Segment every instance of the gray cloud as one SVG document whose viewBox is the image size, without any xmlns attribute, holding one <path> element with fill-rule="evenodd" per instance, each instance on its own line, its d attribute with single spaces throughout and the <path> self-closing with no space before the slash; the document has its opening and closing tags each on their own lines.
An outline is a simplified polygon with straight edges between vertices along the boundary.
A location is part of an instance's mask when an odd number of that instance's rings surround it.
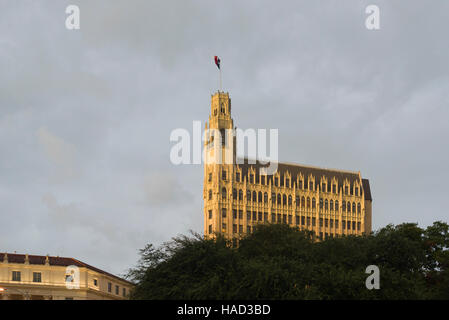
<svg viewBox="0 0 449 320">
<path fill-rule="evenodd" d="M 374 198 L 374 228 L 392 222 L 415 221 L 425 225 L 437 219 L 448 219 L 445 210 L 448 152 L 444 142 L 448 138 L 449 98 L 449 44 L 446 39 L 448 3 L 411 1 L 406 2 L 377 0 L 381 13 L 381 30 L 373 32 L 364 28 L 365 8 L 372 1 L 286 1 L 281 4 L 271 1 L 229 1 L 222 3 L 207 1 L 57 1 L 0 1 L 0 183 L 0 212 L 5 231 L 0 234 L 0 250 L 72 256 L 118 274 L 135 263 L 138 249 L 148 242 L 159 243 L 188 230 L 202 231 L 202 166 L 173 166 L 169 160 L 171 130 L 179 127 L 191 130 L 192 120 L 206 120 L 209 114 L 210 94 L 217 89 L 219 78 L 211 56 L 221 55 L 224 89 L 231 93 L 235 125 L 241 128 L 279 128 L 280 160 L 342 169 L 359 170 L 370 179 Z M 78 3 L 81 10 L 81 31 L 65 30 L 65 6 Z"/>
<path fill-rule="evenodd" d="M 156 172 L 156 173 L 149 174 L 145 177 L 143 186 L 145 195 L 145 199 L 151 204 L 156 205 L 178 205 L 181 203 L 188 201 L 188 199 L 192 197 L 182 186 L 176 178 L 176 177 L 169 173 Z"/>
<path fill-rule="evenodd" d="M 37 131 L 37 135 L 38 141 L 47 157 L 54 165 L 56 170 L 54 177 L 55 181 L 60 181 L 73 178 L 77 174 L 76 163 L 76 150 L 75 146 L 65 141 L 52 133 L 45 127 L 40 127 Z"/>
</svg>

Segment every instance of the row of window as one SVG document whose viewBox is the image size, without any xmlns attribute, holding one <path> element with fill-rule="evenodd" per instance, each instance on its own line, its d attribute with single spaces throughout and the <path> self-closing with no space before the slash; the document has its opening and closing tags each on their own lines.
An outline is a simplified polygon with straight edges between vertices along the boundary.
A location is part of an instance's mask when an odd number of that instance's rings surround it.
<svg viewBox="0 0 449 320">
<path fill-rule="evenodd" d="M 306 179 L 305 181 L 299 179 L 297 185 L 299 189 L 308 189 L 314 191 L 320 190 L 322 192 L 334 193 L 335 195 L 337 192 L 337 184 L 326 183 L 324 182 L 320 184 L 315 183 Z M 259 175 L 249 174 L 248 179 L 250 184 L 255 184 L 253 183 L 264 185 L 268 184 L 268 180 L 267 176 L 261 175 L 259 181 Z M 278 187 L 282 187 L 284 186 L 288 188 L 294 185 L 290 178 L 285 178 L 285 184 L 283 179 L 279 179 L 279 177 L 274 177 L 274 186 Z M 352 195 L 359 196 L 360 191 L 358 186 L 352 187 L 345 185 L 344 188 L 344 195 Z M 240 173 L 236 171 L 235 176 L 236 182 L 242 182 L 240 177 Z M 227 171 L 222 169 L 222 180 L 227 180 Z M 211 173 L 209 176 L 209 181 L 211 181 Z"/>
<path fill-rule="evenodd" d="M 110 282 L 108 282 L 108 292 L 111 293 L 112 293 L 112 283 Z M 118 295 L 119 295 L 120 292 L 119 287 L 118 285 L 115 285 L 115 294 Z M 122 293 L 123 297 L 126 297 L 126 288 L 123 287 L 122 289 Z"/>
<path fill-rule="evenodd" d="M 316 218 L 313 218 L 301 216 L 302 217 L 296 216 L 295 225 L 299 226 L 316 227 Z M 361 222 L 354 221 L 350 221 L 342 220 L 341 223 L 342 230 L 346 230 L 361 231 Z M 319 223 L 320 227 L 335 229 L 339 229 L 339 220 L 329 219 L 324 219 L 320 218 Z M 279 215 L 272 214 L 272 222 L 293 224 L 291 215 L 287 216 L 278 214 Z M 243 233 L 243 224 L 232 224 L 232 233 Z M 222 232 L 226 232 L 227 228 L 227 224 L 222 222 Z M 249 224 L 247 227 L 247 233 L 250 233 L 252 228 Z M 209 226 L 209 234 L 212 234 L 212 223 Z M 262 221 L 260 214 L 259 216 L 259 221 Z M 266 221 L 265 216 L 264 217 L 264 221 Z"/>
<path fill-rule="evenodd" d="M 21 278 L 21 271 L 12 271 L 12 281 L 22 281 Z M 39 283 L 42 282 L 42 274 L 39 272 L 33 272 L 33 282 Z"/>
<path fill-rule="evenodd" d="M 261 191 L 258 192 L 254 191 L 252 193 L 248 189 L 246 198 L 248 203 L 251 202 L 268 203 L 268 195 L 266 191 L 263 195 Z M 292 195 L 284 195 L 272 193 L 271 198 L 273 206 L 277 205 L 287 205 L 292 206 Z M 305 207 L 309 208 L 316 209 L 316 199 L 314 198 L 307 197 L 307 202 L 304 196 L 300 199 L 297 195 L 295 201 L 297 209 L 298 207 L 305 208 Z M 338 200 L 331 200 L 320 198 L 319 201 L 319 208 L 327 210 L 339 210 L 339 204 Z M 342 201 L 342 211 L 345 212 L 361 213 L 361 203 L 349 202 Z M 237 189 L 233 189 L 232 196 L 234 200 L 243 200 L 243 191 L 240 189 L 237 194 Z M 224 186 L 222 189 L 222 198 L 224 201 L 227 197 L 227 191 Z M 209 190 L 209 200 L 213 199 L 212 198 L 212 190 Z"/>
<path fill-rule="evenodd" d="M 42 276 L 41 272 L 33 272 L 33 282 L 37 283 L 41 283 L 42 281 Z M 21 271 L 12 271 L 12 281 L 18 281 L 18 282 L 22 281 L 21 278 Z M 65 281 L 68 282 L 74 282 L 73 276 L 71 275 L 66 275 L 65 277 Z M 115 295 L 119 295 L 120 290 L 118 285 L 115 285 Z M 112 293 L 112 283 L 108 281 L 108 292 Z M 98 280 L 93 278 L 93 282 L 94 286 L 98 286 Z M 126 294 L 126 288 L 122 288 L 122 294 L 125 298 Z"/>
<path fill-rule="evenodd" d="M 268 212 L 263 213 L 254 211 L 252 212 L 247 212 L 247 222 L 251 221 L 268 222 Z M 271 213 L 271 223 L 284 223 L 293 224 L 293 215 L 277 214 Z M 316 217 L 295 216 L 295 225 L 310 226 L 315 227 L 317 221 Z M 320 227 L 331 228 L 339 228 L 339 221 L 341 220 L 335 219 L 323 218 L 319 218 L 318 221 Z M 355 230 L 360 231 L 361 226 L 361 222 L 357 221 L 350 221 L 342 220 L 342 229 Z M 239 210 L 233 209 L 233 220 L 243 219 L 243 211 Z M 227 218 L 227 212 L 226 208 L 222 208 L 222 218 Z M 212 219 L 212 210 L 209 210 L 209 219 Z M 223 229 L 226 229 L 226 224 L 224 223 Z"/>
</svg>

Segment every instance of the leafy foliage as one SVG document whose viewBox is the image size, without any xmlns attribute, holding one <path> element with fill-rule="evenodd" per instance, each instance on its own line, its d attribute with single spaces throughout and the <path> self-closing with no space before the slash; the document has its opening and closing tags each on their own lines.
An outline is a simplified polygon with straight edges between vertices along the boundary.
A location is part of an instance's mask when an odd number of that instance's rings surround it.
<svg viewBox="0 0 449 320">
<path fill-rule="evenodd" d="M 261 225 L 251 234 L 241 239 L 238 247 L 233 247 L 229 241 L 218 235 L 215 240 L 205 239 L 196 233 L 191 237 L 183 236 L 176 238 L 156 249 L 150 244 L 141 250 L 141 257 L 136 268 L 130 269 L 128 277 L 137 284 L 131 295 L 131 299 L 449 299 L 449 225 L 442 222 L 437 222 L 423 230 L 413 223 L 405 223 L 397 226 L 389 225 L 370 235 L 360 236 L 347 236 L 316 242 L 309 231 L 301 231 L 283 224 Z M 364 272 L 369 265 L 377 265 L 380 270 L 380 290 L 367 290 L 365 280 L 370 275 Z"/>
</svg>

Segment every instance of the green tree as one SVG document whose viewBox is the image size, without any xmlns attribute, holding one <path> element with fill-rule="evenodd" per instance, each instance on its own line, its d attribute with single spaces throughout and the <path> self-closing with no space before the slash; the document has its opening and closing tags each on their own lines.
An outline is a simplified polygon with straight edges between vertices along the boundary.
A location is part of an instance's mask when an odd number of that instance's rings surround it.
<svg viewBox="0 0 449 320">
<path fill-rule="evenodd" d="M 240 239 L 238 248 L 219 235 L 214 241 L 198 235 L 178 237 L 156 249 L 150 244 L 141 250 L 141 258 L 135 268 L 129 270 L 128 277 L 137 284 L 131 295 L 131 299 L 449 299 L 449 226 L 442 222 L 436 222 L 425 230 L 412 223 L 405 223 L 397 226 L 389 225 L 370 235 L 333 238 L 316 242 L 311 231 L 301 231 L 284 224 L 270 224 L 258 226 L 253 233 Z M 368 290 L 364 284 L 368 275 L 365 271 L 368 265 L 377 265 L 380 270 L 380 290 Z"/>
</svg>

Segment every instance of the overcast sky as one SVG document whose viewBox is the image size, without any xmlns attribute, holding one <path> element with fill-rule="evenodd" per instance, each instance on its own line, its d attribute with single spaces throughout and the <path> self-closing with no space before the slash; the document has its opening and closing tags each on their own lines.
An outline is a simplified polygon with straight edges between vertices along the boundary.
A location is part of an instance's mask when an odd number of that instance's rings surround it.
<svg viewBox="0 0 449 320">
<path fill-rule="evenodd" d="M 178 128 L 192 129 L 192 120 L 207 120 L 210 108 L 210 95 L 218 88 L 218 74 L 212 58 L 218 54 L 222 59 L 223 89 L 231 94 L 234 123 L 240 128 L 279 128 L 279 160 L 324 167 L 359 171 L 370 180 L 373 199 L 373 228 L 377 229 L 390 223 L 417 222 L 424 227 L 436 220 L 448 220 L 448 208 L 449 66 L 448 59 L 449 1 L 329 1 L 198 1 L 0 0 L 0 251 L 73 257 L 119 275 L 135 264 L 139 249 L 151 242 L 157 245 L 189 230 L 203 233 L 202 192 L 203 168 L 199 165 L 173 166 L 169 160 L 171 130 Z M 81 30 L 70 31 L 65 28 L 66 6 L 77 4 L 81 11 Z M 380 30 L 370 31 L 365 28 L 365 7 L 374 3 L 380 7 Z"/>
</svg>

